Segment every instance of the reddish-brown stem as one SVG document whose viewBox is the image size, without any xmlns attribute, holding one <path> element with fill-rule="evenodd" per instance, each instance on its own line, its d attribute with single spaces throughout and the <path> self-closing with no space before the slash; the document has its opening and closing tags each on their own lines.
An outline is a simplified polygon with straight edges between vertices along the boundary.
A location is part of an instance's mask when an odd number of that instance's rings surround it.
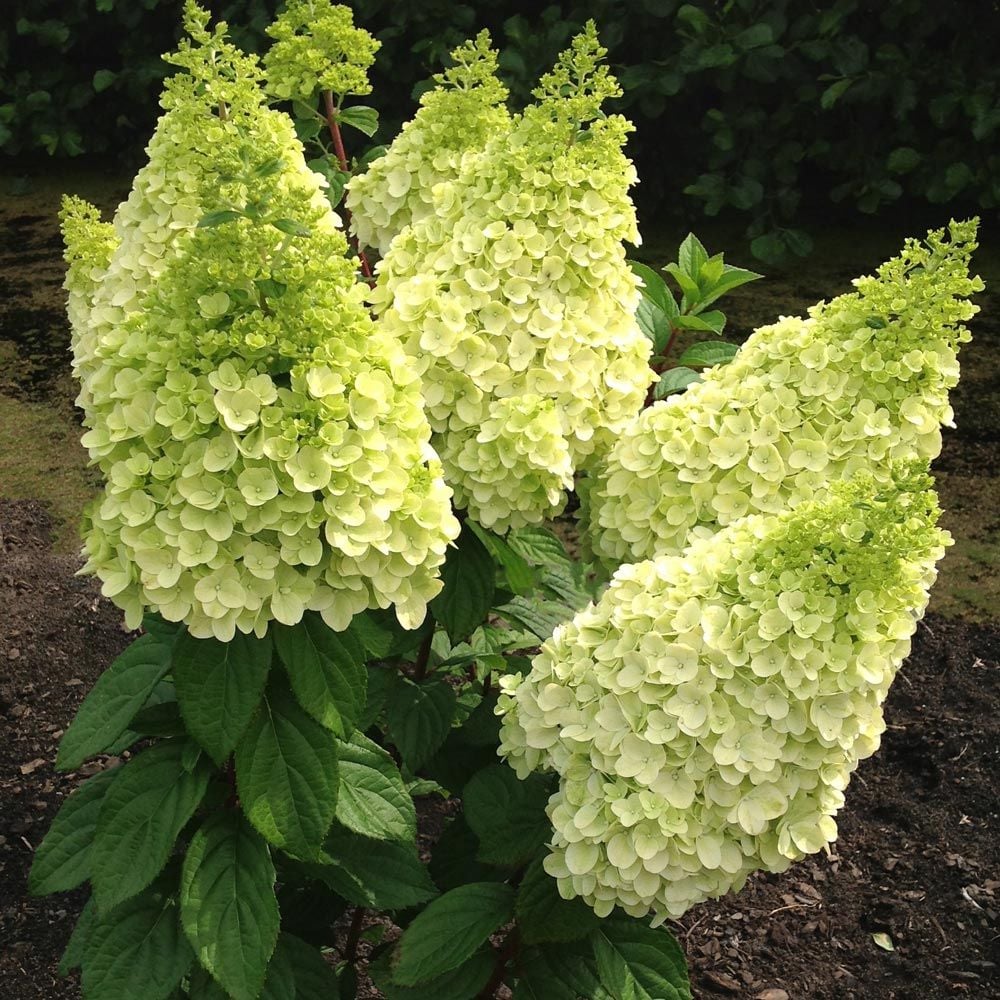
<svg viewBox="0 0 1000 1000">
<path fill-rule="evenodd" d="M 434 624 L 432 619 L 427 635 L 420 646 L 415 664 L 413 678 L 417 682 L 422 681 L 426 675 L 430 657 L 434 633 Z"/>
<path fill-rule="evenodd" d="M 345 959 L 347 963 L 353 966 L 357 960 L 357 951 L 366 911 L 363 907 L 359 906 L 355 909 L 345 944 Z"/>
<path fill-rule="evenodd" d="M 670 336 L 660 357 L 667 359 L 675 343 L 681 328 L 675 326 L 672 327 Z M 656 381 L 648 389 L 645 406 L 650 406 L 654 401 L 654 396 Z M 667 369 L 658 365 L 652 365 L 652 369 L 658 377 Z"/>
<path fill-rule="evenodd" d="M 510 960 L 516 955 L 519 945 L 519 938 L 516 926 L 511 928 L 503 942 L 497 955 L 496 964 L 492 975 L 486 986 L 478 996 L 478 1000 L 492 1000 L 503 981 Z"/>
<path fill-rule="evenodd" d="M 239 808 L 240 803 L 238 795 L 234 760 L 232 757 L 226 762 L 224 772 L 225 778 L 231 789 L 226 805 L 230 808 Z"/>
<path fill-rule="evenodd" d="M 340 128 L 337 119 L 338 110 L 334 105 L 332 91 L 323 91 L 324 108 L 326 120 L 336 156 L 341 170 L 345 173 L 350 173 L 349 165 Z M 369 284 L 375 286 L 373 272 L 365 253 L 354 236 L 348 236 L 351 247 L 358 256 L 362 272 Z M 345 218 L 345 227 L 350 232 L 350 214 L 345 206 L 343 210 Z"/>
</svg>

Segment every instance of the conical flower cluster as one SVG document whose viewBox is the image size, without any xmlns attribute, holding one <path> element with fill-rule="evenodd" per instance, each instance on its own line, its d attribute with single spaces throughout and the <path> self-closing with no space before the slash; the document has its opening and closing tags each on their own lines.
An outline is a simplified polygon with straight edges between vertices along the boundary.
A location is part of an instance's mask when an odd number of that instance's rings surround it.
<svg viewBox="0 0 1000 1000">
<path fill-rule="evenodd" d="M 237 630 L 263 632 L 272 619 L 292 625 L 310 608 L 339 630 L 362 608 L 394 606 L 402 623 L 415 626 L 441 585 L 435 574 L 458 531 L 422 410 L 419 382 L 398 343 L 373 325 L 320 177 L 307 168 L 290 118 L 265 106 L 256 61 L 230 46 L 221 25 L 211 33 L 205 13 L 189 2 L 186 25 L 193 38 L 173 59 L 186 70 L 167 81 L 162 117 L 131 195 L 116 213 L 113 235 L 82 202 L 68 202 L 64 215 L 77 372 L 86 426 L 84 443 L 107 480 L 86 527 L 87 571 L 94 573 L 134 627 L 146 608 L 187 624 L 192 634 L 230 639 Z"/>
<path fill-rule="evenodd" d="M 636 173 L 621 149 L 631 126 L 620 116 L 601 117 L 600 104 L 619 90 L 600 60 L 604 54 L 591 23 L 536 90 L 537 101 L 480 152 L 463 156 L 456 182 L 434 187 L 435 211 L 398 235 L 380 266 L 374 301 L 384 327 L 403 342 L 423 380 L 426 408 L 456 504 L 485 526 L 499 531 L 539 522 L 562 508 L 575 471 L 608 446 L 640 407 L 652 375 L 648 366 L 649 344 L 633 318 L 639 293 L 621 241 L 638 241 L 634 209 L 628 194 Z"/>
<path fill-rule="evenodd" d="M 593 479 L 588 495 L 591 541 L 597 553 L 612 565 L 681 552 L 693 531 L 714 530 L 750 513 L 776 513 L 801 503 L 831 482 L 863 468 L 884 479 L 893 460 L 936 457 L 941 447 L 940 427 L 953 421 L 947 393 L 959 380 L 958 347 L 970 338 L 964 323 L 978 310 L 967 298 L 984 286 L 969 274 L 969 257 L 975 248 L 976 220 L 931 233 L 925 243 L 909 240 L 901 254 L 880 267 L 876 276 L 857 279 L 855 291 L 809 309 L 808 318 L 784 318 L 753 333 L 731 364 L 710 370 L 701 383 L 648 409 L 622 433 Z"/>
<path fill-rule="evenodd" d="M 455 180 L 464 154 L 481 151 L 491 136 L 507 134 L 511 118 L 505 106 L 508 90 L 497 78 L 497 52 L 491 48 L 489 33 L 485 31 L 451 52 L 454 65 L 434 78 L 437 85 L 422 95 L 417 115 L 405 125 L 384 154 L 348 183 L 345 205 L 351 214 L 352 227 L 361 245 L 375 248 L 384 257 L 393 239 L 408 225 L 434 213 L 434 189 L 437 184 Z"/>
<path fill-rule="evenodd" d="M 778 871 L 835 839 L 844 790 L 858 761 L 874 753 L 885 726 L 881 707 L 922 611 L 948 536 L 935 526 L 939 513 L 925 463 L 914 462 L 837 483 L 824 495 L 777 516 L 754 514 L 691 544 L 681 553 L 621 567 L 603 596 L 545 642 L 527 677 L 512 675 L 501 680 L 501 752 L 523 778 L 532 770 L 555 770 L 561 782 L 547 809 L 555 831 L 545 866 L 565 897 L 581 896 L 602 916 L 617 905 L 633 916 L 676 917 L 698 902 L 740 887 L 755 869 Z"/>
</svg>

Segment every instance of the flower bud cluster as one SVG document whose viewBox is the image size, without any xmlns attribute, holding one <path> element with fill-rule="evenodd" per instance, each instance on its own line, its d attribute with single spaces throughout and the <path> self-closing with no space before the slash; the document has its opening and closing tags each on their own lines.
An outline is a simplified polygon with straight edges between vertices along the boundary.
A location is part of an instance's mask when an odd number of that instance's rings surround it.
<svg viewBox="0 0 1000 1000">
<path fill-rule="evenodd" d="M 192 634 L 228 640 L 238 631 L 263 633 L 271 619 L 292 625 L 310 608 L 339 630 L 362 608 L 394 606 L 401 623 L 414 628 L 441 585 L 436 573 L 458 528 L 422 411 L 419 381 L 399 343 L 372 323 L 337 219 L 322 192 L 323 179 L 307 168 L 290 118 L 264 106 L 260 86 L 219 32 L 207 33 L 201 12 L 190 4 L 188 23 L 197 44 L 180 53 L 186 70 L 167 83 L 166 107 L 132 193 L 116 214 L 113 235 L 88 206 L 71 201 L 64 212 L 75 351 L 88 448 L 107 483 L 87 515 L 85 570 L 101 577 L 104 593 L 122 607 L 133 627 L 147 608 L 187 625 Z M 228 97 L 221 112 L 215 98 L 220 92 Z"/>
<path fill-rule="evenodd" d="M 648 363 L 650 345 L 636 324 L 637 280 L 626 263 L 622 240 L 638 241 L 634 209 L 628 193 L 636 172 L 621 150 L 631 126 L 619 116 L 599 118 L 601 101 L 619 91 L 598 60 L 604 54 L 591 23 L 536 92 L 539 101 L 513 120 L 511 129 L 462 157 L 456 181 L 433 187 L 435 213 L 416 221 L 395 239 L 379 268 L 373 300 L 384 328 L 402 341 L 423 381 L 426 410 L 456 503 L 482 524 L 498 531 L 539 522 L 562 509 L 574 472 L 607 447 L 640 408 L 652 376 Z"/>
<path fill-rule="evenodd" d="M 830 482 L 865 468 L 884 478 L 890 462 L 913 457 L 933 458 L 941 451 L 940 425 L 950 425 L 953 417 L 947 394 L 959 379 L 958 346 L 970 338 L 964 323 L 978 310 L 967 298 L 983 286 L 968 270 L 978 222 L 951 223 L 949 240 L 943 231 L 932 232 L 925 243 L 909 240 L 901 255 L 880 266 L 877 276 L 857 279 L 855 291 L 809 309 L 808 318 L 784 318 L 753 333 L 731 364 L 710 370 L 699 384 L 644 411 L 619 437 L 588 491 L 591 544 L 611 564 L 681 552 L 693 530 L 713 530 L 749 513 L 775 513 L 797 505 Z"/>
<path fill-rule="evenodd" d="M 318 91 L 330 91 L 339 98 L 349 95 L 363 96 L 372 93 L 368 73 L 382 44 L 367 31 L 355 26 L 351 8 L 325 0 L 287 0 L 283 10 L 266 30 L 275 41 L 264 56 L 268 93 L 278 100 L 300 101 L 312 105 Z"/>
<path fill-rule="evenodd" d="M 417 116 L 405 124 L 384 155 L 373 161 L 366 171 L 353 177 L 347 187 L 345 206 L 351 214 L 352 228 L 362 246 L 374 247 L 384 257 L 393 239 L 409 224 L 434 213 L 433 189 L 437 184 L 455 180 L 463 154 L 483 147 L 491 136 L 508 133 L 511 118 L 505 106 L 508 90 L 497 78 L 497 52 L 490 47 L 490 35 L 486 30 L 451 53 L 454 65 L 434 78 L 438 85 L 422 95 Z"/>
<path fill-rule="evenodd" d="M 887 483 L 863 473 L 784 514 L 747 516 L 676 554 L 621 567 L 602 598 L 555 631 L 525 675 L 501 679 L 501 751 L 522 778 L 535 769 L 556 771 L 561 781 L 547 809 L 555 831 L 545 866 L 565 897 L 581 896 L 602 916 L 617 905 L 633 916 L 678 917 L 694 904 L 739 888 L 754 870 L 780 871 L 835 839 L 844 790 L 859 761 L 875 752 L 885 726 L 881 707 L 923 608 L 948 536 L 936 527 L 938 509 L 924 462 L 892 466 Z"/>
</svg>

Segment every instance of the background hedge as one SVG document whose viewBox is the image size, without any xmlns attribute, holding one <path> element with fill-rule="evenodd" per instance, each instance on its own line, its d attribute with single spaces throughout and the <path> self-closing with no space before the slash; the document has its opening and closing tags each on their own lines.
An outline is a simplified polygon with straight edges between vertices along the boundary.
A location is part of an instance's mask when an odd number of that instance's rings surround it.
<svg viewBox="0 0 1000 1000">
<path fill-rule="evenodd" d="M 639 126 L 631 148 L 643 180 L 637 196 L 645 213 L 744 213 L 755 253 L 769 259 L 808 250 L 808 237 L 791 223 L 810 205 L 841 201 L 871 214 L 891 203 L 954 203 L 952 211 L 995 208 L 1000 200 L 1000 62 L 997 55 L 1000 15 L 995 0 L 907 0 L 808 2 L 801 0 L 698 0 L 604 0 L 542 4 L 511 0 L 464 4 L 443 0 L 353 0 L 357 20 L 382 39 L 375 97 L 387 126 L 376 139 L 388 138 L 452 46 L 485 25 L 505 50 L 502 63 L 516 100 L 524 100 L 534 81 L 587 16 L 596 18 L 626 92 L 621 105 Z M 8 154 L 139 153 L 158 112 L 156 96 L 165 68 L 158 55 L 176 42 L 182 0 L 6 0 L 0 31 L 0 150 Z M 208 6 L 231 22 L 242 45 L 257 49 L 278 0 L 213 0 Z"/>
</svg>

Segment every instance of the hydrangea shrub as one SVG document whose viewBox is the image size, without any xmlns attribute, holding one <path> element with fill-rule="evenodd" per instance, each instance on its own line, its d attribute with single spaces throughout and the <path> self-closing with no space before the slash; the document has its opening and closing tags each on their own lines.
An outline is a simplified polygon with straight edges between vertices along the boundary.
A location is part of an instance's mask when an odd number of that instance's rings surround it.
<svg viewBox="0 0 1000 1000">
<path fill-rule="evenodd" d="M 879 743 L 882 703 L 903 658 L 945 544 L 925 462 L 937 449 L 975 280 L 965 273 L 975 225 L 955 225 L 950 245 L 937 233 L 844 298 L 755 334 L 727 370 L 640 416 L 645 399 L 681 382 L 669 350 L 679 328 L 720 333 L 726 318 L 706 306 L 753 275 L 710 255 L 692 234 L 667 269 L 682 288 L 679 304 L 653 270 L 628 266 L 622 241 L 637 241 L 626 121 L 600 109 L 617 91 L 592 24 L 574 41 L 524 110 L 509 110 L 486 34 L 463 45 L 414 120 L 381 159 L 347 157 L 341 125 L 373 135 L 377 116 L 358 105 L 378 43 L 331 0 L 290 0 L 274 25 L 262 68 L 192 1 L 147 162 L 111 224 L 79 198 L 64 202 L 69 319 L 87 446 L 105 486 L 85 519 L 86 567 L 142 634 L 105 670 L 61 740 L 56 766 L 66 771 L 111 754 L 127 763 L 95 772 L 67 798 L 34 858 L 31 891 L 93 890 L 68 944 L 62 971 L 79 968 L 84 1000 L 321 1000 L 355 995 L 362 972 L 390 999 L 692 997 L 679 942 L 659 923 L 763 870 L 778 871 L 832 841 L 850 773 Z M 597 544 L 610 562 L 626 560 L 605 592 L 545 522 L 583 482 L 595 497 Z M 418 803 L 429 795 L 451 799 L 441 837 L 418 848 Z M 735 349 L 711 342 L 687 349 L 678 363 L 707 366 Z M 385 254 L 373 284 L 364 243 Z"/>
</svg>

